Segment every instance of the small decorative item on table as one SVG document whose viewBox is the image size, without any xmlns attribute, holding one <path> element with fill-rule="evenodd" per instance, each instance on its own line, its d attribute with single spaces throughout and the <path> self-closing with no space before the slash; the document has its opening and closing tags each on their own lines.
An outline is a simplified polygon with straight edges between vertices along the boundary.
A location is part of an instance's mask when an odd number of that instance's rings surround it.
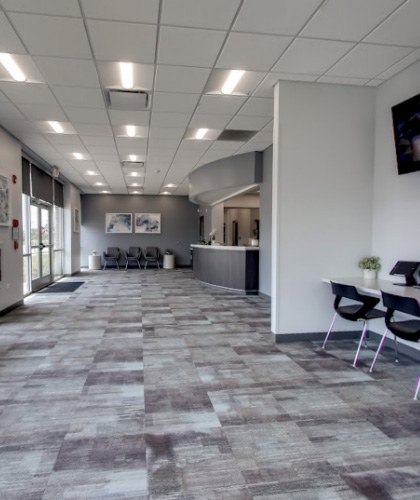
<svg viewBox="0 0 420 500">
<path fill-rule="evenodd" d="M 380 270 L 381 266 L 380 262 L 380 258 L 376 256 L 367 256 L 360 259 L 358 263 L 359 268 L 363 270 L 363 277 L 366 279 L 377 279 L 377 272 Z"/>
</svg>

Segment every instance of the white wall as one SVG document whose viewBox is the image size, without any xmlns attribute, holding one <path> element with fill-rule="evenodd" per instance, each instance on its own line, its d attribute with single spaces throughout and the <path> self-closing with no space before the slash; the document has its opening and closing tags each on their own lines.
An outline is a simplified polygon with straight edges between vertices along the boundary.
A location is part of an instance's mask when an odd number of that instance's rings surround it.
<svg viewBox="0 0 420 500">
<path fill-rule="evenodd" d="M 324 84 L 279 82 L 275 90 L 275 138 L 278 142 L 273 151 L 273 210 L 272 327 L 273 333 L 325 332 L 332 314 L 332 296 L 329 288 L 320 281 L 324 277 L 359 275 L 357 264 L 360 257 L 371 252 L 374 133 L 374 89 Z M 352 329 L 355 325 L 342 321 L 337 326 L 341 329 Z"/>
<path fill-rule="evenodd" d="M 259 267 L 259 292 L 267 296 L 271 296 L 271 269 L 272 223 L 272 173 L 273 147 L 268 147 L 263 154 L 263 181 L 260 187 L 260 214 Z"/>
<path fill-rule="evenodd" d="M 82 218 L 80 192 L 76 187 L 69 183 L 66 183 L 64 187 L 64 242 L 65 246 L 64 265 L 64 275 L 72 275 L 80 271 L 80 251 L 81 247 L 80 242 L 80 232 L 78 233 L 74 232 L 74 226 L 73 221 L 74 213 L 74 209 L 77 208 Z"/>
<path fill-rule="evenodd" d="M 420 61 L 377 88 L 376 105 L 375 163 L 374 176 L 373 238 L 372 247 L 372 253 L 381 257 L 382 264 L 381 277 L 388 278 L 389 272 L 397 260 L 420 260 L 420 171 L 398 176 L 397 171 L 392 122 L 391 107 L 415 95 L 420 93 Z"/>
<path fill-rule="evenodd" d="M 21 153 L 20 144 L 0 128 L 0 173 L 9 178 L 10 182 L 11 200 L 11 214 L 13 219 L 18 219 L 20 224 L 19 230 L 20 234 L 19 249 L 14 251 L 11 235 L 11 227 L 0 226 L 0 245 L 2 249 L 2 260 L 1 264 L 2 274 L 2 278 L 0 282 L 0 311 L 19 303 L 23 300 L 22 242 L 22 196 Z M 12 184 L 12 175 L 16 175 L 17 179 L 16 184 Z"/>
</svg>

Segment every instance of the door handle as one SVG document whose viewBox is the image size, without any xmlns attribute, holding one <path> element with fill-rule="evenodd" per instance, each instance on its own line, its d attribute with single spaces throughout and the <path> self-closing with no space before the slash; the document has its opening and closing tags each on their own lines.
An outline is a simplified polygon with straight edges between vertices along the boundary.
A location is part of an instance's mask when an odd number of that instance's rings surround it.
<svg viewBox="0 0 420 500">
<path fill-rule="evenodd" d="M 42 251 L 45 246 L 43 243 L 42 243 L 41 244 L 40 242 L 39 247 Z"/>
</svg>

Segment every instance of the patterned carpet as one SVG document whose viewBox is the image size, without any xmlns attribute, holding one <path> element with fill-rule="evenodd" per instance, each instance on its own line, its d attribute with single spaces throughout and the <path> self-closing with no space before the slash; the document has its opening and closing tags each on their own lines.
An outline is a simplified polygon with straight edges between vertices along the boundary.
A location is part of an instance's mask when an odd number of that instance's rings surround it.
<svg viewBox="0 0 420 500">
<path fill-rule="evenodd" d="M 269 303 L 258 297 L 236 295 L 204 286 L 192 279 L 191 270 L 89 271 L 74 277 L 86 283 L 71 294 L 33 294 L 22 307 L 0 319 L 0 499 L 5 500 L 113 499 L 246 500 L 420 499 L 420 402 L 410 400 L 420 367 L 406 358 L 397 366 L 388 352 L 379 358 L 376 374 L 367 372 L 374 350 L 363 351 L 359 369 L 350 367 L 356 344 L 352 341 L 330 341 L 327 352 L 320 351 L 320 342 L 302 342 L 274 345 L 270 336 Z"/>
</svg>

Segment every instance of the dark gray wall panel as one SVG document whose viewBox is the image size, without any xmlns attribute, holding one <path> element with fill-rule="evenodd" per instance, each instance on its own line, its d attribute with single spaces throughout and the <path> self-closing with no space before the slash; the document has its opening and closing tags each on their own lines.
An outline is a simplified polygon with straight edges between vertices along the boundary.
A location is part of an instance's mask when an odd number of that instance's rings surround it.
<svg viewBox="0 0 420 500">
<path fill-rule="evenodd" d="M 196 205 L 190 203 L 187 197 L 175 196 L 140 196 L 118 195 L 83 195 L 81 209 L 81 266 L 85 268 L 88 264 L 88 256 L 94 249 L 101 254 L 109 246 L 117 246 L 126 251 L 131 246 L 139 246 L 143 249 L 147 246 L 157 246 L 163 252 L 169 247 L 175 254 L 176 265 L 190 265 L 190 244 L 197 242 L 199 235 L 199 220 Z M 161 234 L 105 234 L 105 214 L 107 213 L 132 213 L 134 223 L 134 213 L 161 213 Z"/>
</svg>

